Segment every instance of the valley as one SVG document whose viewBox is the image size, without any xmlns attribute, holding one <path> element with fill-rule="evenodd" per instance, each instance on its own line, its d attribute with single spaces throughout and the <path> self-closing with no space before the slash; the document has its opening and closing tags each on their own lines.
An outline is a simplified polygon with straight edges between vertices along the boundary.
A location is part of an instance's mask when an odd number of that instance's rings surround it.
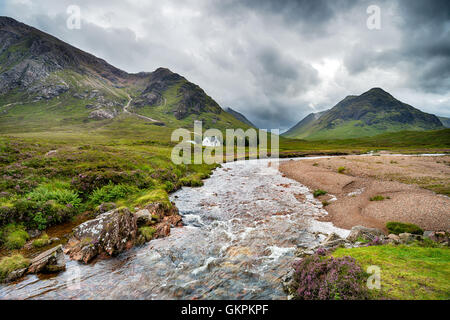
<svg viewBox="0 0 450 320">
<path fill-rule="evenodd" d="M 128 73 L 51 35 L 8 17 L 0 18 L 0 299 L 297 299 L 299 290 L 293 280 L 293 264 L 310 259 L 329 259 L 343 251 L 366 265 L 371 258 L 365 246 L 377 246 L 381 253 L 387 247 L 388 260 L 406 250 L 420 261 L 428 261 L 427 251 L 440 257 L 430 262 L 432 272 L 421 278 L 415 268 L 410 278 L 402 278 L 397 269 L 389 269 L 390 283 L 374 293 L 362 292 L 365 299 L 384 299 L 413 298 L 416 291 L 425 299 L 449 299 L 448 241 L 450 224 L 448 216 L 450 131 L 446 118 L 423 112 L 398 100 L 381 88 L 373 88 L 357 96 L 347 96 L 330 109 L 309 115 L 279 137 L 279 158 L 247 159 L 248 155 L 271 150 L 262 150 L 262 143 L 252 150 L 247 140 L 244 153 L 235 148 L 230 161 L 221 163 L 175 164 L 171 152 L 178 142 L 171 139 L 173 130 L 183 128 L 192 133 L 195 121 L 201 121 L 203 130 L 256 129 L 256 125 L 245 115 L 229 107 L 223 108 L 199 86 L 163 66 L 151 72 Z M 201 145 L 202 151 L 220 154 L 226 147 Z M 401 231 L 388 229 L 389 222 L 401 225 Z M 404 284 L 406 289 L 391 291 L 397 282 Z M 396 268 L 407 268 L 409 262 L 401 260 Z M 419 277 L 421 285 L 413 285 Z"/>
</svg>

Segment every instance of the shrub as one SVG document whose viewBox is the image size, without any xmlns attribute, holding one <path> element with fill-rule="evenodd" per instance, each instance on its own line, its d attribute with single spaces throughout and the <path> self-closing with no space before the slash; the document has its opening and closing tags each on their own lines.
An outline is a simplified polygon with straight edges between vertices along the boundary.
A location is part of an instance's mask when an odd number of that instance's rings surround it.
<svg viewBox="0 0 450 320">
<path fill-rule="evenodd" d="M 35 225 L 36 225 L 39 230 L 45 230 L 47 225 L 47 220 L 40 211 L 33 217 L 33 221 Z"/>
<path fill-rule="evenodd" d="M 390 233 L 397 234 L 397 235 L 401 233 L 408 233 L 422 235 L 424 231 L 418 226 L 414 224 L 409 223 L 393 222 L 386 222 L 386 227 Z"/>
<path fill-rule="evenodd" d="M 106 202 L 110 202 L 114 201 L 118 199 L 124 198 L 130 194 L 138 192 L 138 190 L 136 187 L 122 184 L 115 185 L 111 183 L 107 185 L 95 190 L 90 197 L 90 201 L 95 204 L 100 204 Z"/>
<path fill-rule="evenodd" d="M 143 235 L 146 241 L 150 241 L 153 237 L 153 236 L 156 231 L 157 230 L 153 227 L 147 226 L 142 226 L 144 227 L 140 227 L 139 230 L 138 230 L 141 235 Z"/>
<path fill-rule="evenodd" d="M 48 235 L 45 232 L 41 237 L 37 239 L 32 242 L 33 247 L 38 248 L 40 248 L 45 246 L 51 243 L 50 242 Z"/>
<path fill-rule="evenodd" d="M 27 267 L 30 265 L 30 261 L 19 254 L 18 254 L 8 257 L 3 257 L 0 261 L 0 280 L 1 280 L 5 279 L 8 275 L 10 273 L 15 270 L 22 269 Z"/>
<path fill-rule="evenodd" d="M 294 298 L 301 300 L 339 300 L 368 299 L 368 291 L 365 285 L 368 276 L 356 262 L 353 258 L 347 256 L 340 258 L 321 256 L 316 254 L 303 259 L 296 264 L 294 276 L 293 287 L 295 290 Z"/>
<path fill-rule="evenodd" d="M 5 247 L 11 250 L 15 249 L 19 249 L 23 247 L 28 239 L 29 239 L 29 236 L 25 229 L 22 225 L 8 224 L 10 225 L 5 226 L 2 231 L 2 236 Z"/>
<path fill-rule="evenodd" d="M 329 205 L 330 203 L 327 201 L 322 201 L 323 208 L 324 207 L 325 207 Z"/>
<path fill-rule="evenodd" d="M 346 170 L 346 168 L 342 166 L 338 168 L 338 173 L 344 173 Z"/>
<path fill-rule="evenodd" d="M 154 181 L 148 176 L 141 171 L 138 170 L 130 172 L 115 171 L 111 170 L 104 171 L 90 171 L 80 174 L 73 178 L 71 184 L 80 194 L 86 200 L 93 191 L 109 184 L 117 185 L 120 184 L 130 184 L 135 186 L 140 189 L 150 188 L 154 185 Z"/>
<path fill-rule="evenodd" d="M 203 186 L 204 183 L 203 182 L 200 175 L 199 174 L 195 174 L 185 177 L 181 178 L 180 181 L 181 186 L 197 187 L 202 186 Z"/>
<path fill-rule="evenodd" d="M 312 166 L 316 166 L 320 165 L 316 162 L 312 164 L 314 165 Z"/>
<path fill-rule="evenodd" d="M 377 195 L 375 196 L 370 198 L 369 200 L 372 201 L 381 201 L 385 199 L 385 197 L 381 195 Z"/>
<path fill-rule="evenodd" d="M 78 207 L 81 203 L 77 193 L 71 190 L 63 189 L 59 189 L 53 188 L 47 185 L 43 185 L 38 187 L 31 192 L 26 195 L 26 199 L 40 203 L 48 202 L 46 201 L 53 200 L 60 204 L 65 205 L 69 204 L 74 207 Z"/>
<path fill-rule="evenodd" d="M 327 191 L 321 190 L 322 189 L 318 189 L 314 191 L 313 194 L 314 197 L 319 197 L 319 196 L 327 194 Z"/>
</svg>

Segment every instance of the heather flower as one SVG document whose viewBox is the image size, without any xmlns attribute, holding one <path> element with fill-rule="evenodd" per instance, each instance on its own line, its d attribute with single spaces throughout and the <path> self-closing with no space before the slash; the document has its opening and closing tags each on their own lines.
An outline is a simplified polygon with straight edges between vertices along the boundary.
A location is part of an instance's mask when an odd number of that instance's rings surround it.
<svg viewBox="0 0 450 320">
<path fill-rule="evenodd" d="M 367 279 L 367 275 L 356 262 L 353 258 L 347 256 L 340 258 L 328 257 L 319 255 L 319 249 L 317 254 L 306 258 L 302 260 L 295 265 L 294 283 L 293 285 L 296 293 L 294 298 L 302 300 L 330 300 L 341 299 L 345 300 L 358 299 L 368 299 L 368 292 L 365 283 Z"/>
</svg>

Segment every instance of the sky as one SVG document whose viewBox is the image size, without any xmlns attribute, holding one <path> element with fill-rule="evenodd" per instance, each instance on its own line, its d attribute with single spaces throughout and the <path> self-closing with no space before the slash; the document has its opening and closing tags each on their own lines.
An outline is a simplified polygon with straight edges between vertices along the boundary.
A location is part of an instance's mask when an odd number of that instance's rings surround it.
<svg viewBox="0 0 450 320">
<path fill-rule="evenodd" d="M 426 112 L 450 117 L 450 0 L 377 0 L 365 1 L 341 0 L 250 0 L 246 1 L 228 0 L 166 0 L 162 1 L 126 0 L 93 1 L 88 0 L 1 0 L 0 15 L 9 16 L 51 34 L 128 72 L 152 71 L 160 67 L 166 67 L 200 86 L 224 108 L 230 107 L 242 113 L 260 128 L 286 130 L 310 113 L 331 108 L 348 95 L 358 95 L 374 87 L 381 87 L 398 99 Z M 80 28 L 68 28 L 67 20 L 74 21 L 68 8 L 75 4 L 80 10 Z"/>
</svg>

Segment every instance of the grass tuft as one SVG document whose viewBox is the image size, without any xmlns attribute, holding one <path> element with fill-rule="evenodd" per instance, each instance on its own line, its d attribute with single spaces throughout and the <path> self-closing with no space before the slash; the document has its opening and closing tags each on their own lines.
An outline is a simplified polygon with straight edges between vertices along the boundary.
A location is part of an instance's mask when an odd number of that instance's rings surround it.
<svg viewBox="0 0 450 320">
<path fill-rule="evenodd" d="M 390 233 L 394 234 L 407 233 L 422 235 L 425 232 L 420 227 L 414 224 L 409 223 L 393 222 L 386 222 L 386 227 Z"/>
</svg>

